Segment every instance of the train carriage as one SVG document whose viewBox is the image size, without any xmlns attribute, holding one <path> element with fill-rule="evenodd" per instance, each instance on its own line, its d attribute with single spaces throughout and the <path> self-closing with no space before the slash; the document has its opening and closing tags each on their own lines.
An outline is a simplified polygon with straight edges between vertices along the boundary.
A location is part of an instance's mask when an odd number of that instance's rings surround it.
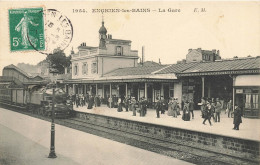
<svg viewBox="0 0 260 165">
<path fill-rule="evenodd" d="M 2 83 L 1 81 L 0 88 L 0 104 L 2 104 L 14 106 L 19 107 L 25 110 L 27 110 L 33 113 L 40 114 L 46 116 L 51 116 L 52 108 L 52 88 L 45 87 L 47 86 L 45 85 L 29 85 L 24 87 L 24 88 L 16 86 L 13 84 L 9 82 L 10 83 Z M 71 103 L 68 99 L 66 94 L 63 90 L 59 88 L 55 88 L 55 102 L 54 109 L 55 117 L 59 118 L 63 118 L 68 117 L 72 114 L 73 109 L 73 105 Z"/>
</svg>

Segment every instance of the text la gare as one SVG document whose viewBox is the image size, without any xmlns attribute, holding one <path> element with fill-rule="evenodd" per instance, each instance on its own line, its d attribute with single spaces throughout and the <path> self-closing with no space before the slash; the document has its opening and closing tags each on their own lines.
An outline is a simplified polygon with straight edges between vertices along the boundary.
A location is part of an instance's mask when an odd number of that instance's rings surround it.
<svg viewBox="0 0 260 165">
<path fill-rule="evenodd" d="M 157 11 L 162 12 L 181 12 L 181 10 L 180 9 L 176 9 L 172 8 L 164 9 L 159 8 L 159 10 Z"/>
</svg>

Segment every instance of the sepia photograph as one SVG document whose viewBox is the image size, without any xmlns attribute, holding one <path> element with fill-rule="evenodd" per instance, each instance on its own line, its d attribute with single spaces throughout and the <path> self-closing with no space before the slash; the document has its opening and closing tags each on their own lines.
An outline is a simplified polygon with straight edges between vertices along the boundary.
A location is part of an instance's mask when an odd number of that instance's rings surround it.
<svg viewBox="0 0 260 165">
<path fill-rule="evenodd" d="M 118 1 L 4 1 L 0 0 L 0 165 L 170 165 L 174 164 L 179 165 L 260 165 L 260 7 L 260 1 L 128 1 L 124 0 Z"/>
</svg>

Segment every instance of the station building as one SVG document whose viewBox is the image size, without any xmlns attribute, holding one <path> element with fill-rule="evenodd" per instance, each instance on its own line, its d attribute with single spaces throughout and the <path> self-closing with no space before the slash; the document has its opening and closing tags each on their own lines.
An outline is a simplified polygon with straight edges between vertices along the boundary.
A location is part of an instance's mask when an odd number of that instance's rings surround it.
<svg viewBox="0 0 260 165">
<path fill-rule="evenodd" d="M 138 99 L 142 97 L 146 97 L 150 103 L 155 102 L 156 98 L 162 96 L 166 99 L 175 96 L 181 97 L 181 85 L 174 74 L 155 74 L 160 70 L 169 66 L 165 65 L 149 66 L 138 66 L 138 51 L 131 49 L 131 40 L 113 39 L 112 35 L 108 34 L 103 21 L 99 32 L 100 39 L 98 47 L 87 46 L 86 43 L 82 43 L 78 48 L 78 52 L 71 51 L 72 73 L 72 79 L 64 82 L 66 85 L 66 89 L 68 93 L 80 93 L 94 95 L 99 95 L 106 100 L 113 95 L 117 97 L 132 95 Z"/>
<path fill-rule="evenodd" d="M 194 100 L 197 109 L 200 108 L 196 105 L 201 101 L 201 97 L 214 98 L 220 98 L 224 110 L 229 99 L 233 99 L 233 105 L 237 103 L 242 107 L 245 117 L 259 117 L 259 104 L 260 100 L 259 95 L 260 81 L 260 57 L 255 57 L 222 59 L 218 50 L 189 49 L 185 60 L 177 62 L 177 64 L 168 65 L 142 66 L 138 65 L 138 52 L 131 49 L 131 40 L 113 39 L 112 35 L 108 34 L 103 21 L 99 33 L 100 39 L 98 47 L 87 46 L 84 42 L 78 48 L 77 52 L 71 51 L 72 73 L 72 79 L 64 81 L 66 91 L 71 94 L 81 94 L 100 95 L 105 101 L 111 96 L 121 97 L 124 96 L 134 96 L 138 100 L 142 97 L 146 97 L 151 106 L 161 95 L 167 100 L 171 97 L 177 97 L 179 102 L 192 99 Z"/>
</svg>

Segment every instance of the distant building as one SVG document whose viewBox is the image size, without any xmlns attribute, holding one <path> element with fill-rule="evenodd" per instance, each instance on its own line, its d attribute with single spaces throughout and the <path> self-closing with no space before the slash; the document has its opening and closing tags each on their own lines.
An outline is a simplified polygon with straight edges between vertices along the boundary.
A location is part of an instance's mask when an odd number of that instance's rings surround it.
<svg viewBox="0 0 260 165">
<path fill-rule="evenodd" d="M 36 67 L 37 67 L 37 74 L 38 74 L 45 77 L 45 76 L 49 76 L 49 62 L 46 60 L 42 60 L 44 61 L 39 62 Z"/>
<path fill-rule="evenodd" d="M 186 63 L 194 62 L 198 62 L 207 61 L 214 62 L 216 60 L 220 60 L 221 58 L 220 53 L 219 55 L 219 50 L 214 49 L 212 50 L 203 50 L 200 48 L 196 48 L 198 49 L 190 49 L 188 50 L 188 54 L 186 56 Z"/>
<path fill-rule="evenodd" d="M 38 76 L 32 76 L 31 74 L 27 73 L 21 69 L 12 64 L 3 68 L 3 73 L 1 77 L 0 75 L 0 82 L 11 82 L 21 87 L 23 84 L 33 82 L 39 81 L 43 81 L 43 79 L 42 77 L 37 75 Z"/>
</svg>

